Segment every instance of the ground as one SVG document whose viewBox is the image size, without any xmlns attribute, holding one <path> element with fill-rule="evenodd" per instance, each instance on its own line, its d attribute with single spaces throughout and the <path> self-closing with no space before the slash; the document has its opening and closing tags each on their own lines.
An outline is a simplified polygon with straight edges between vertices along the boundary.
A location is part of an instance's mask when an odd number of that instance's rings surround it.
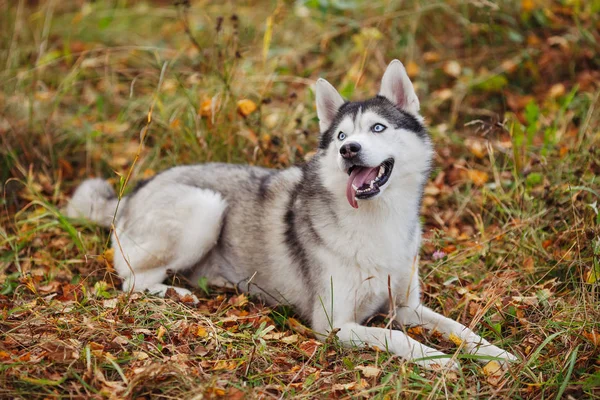
<svg viewBox="0 0 600 400">
<path fill-rule="evenodd" d="M 327 0 L 211 2 L 207 1 L 60 1 L 10 0 L 0 2 L 0 398 L 415 398 L 600 398 L 599 216 L 600 184 L 600 4 L 597 0 L 521 1 L 452 0 L 448 2 Z M 237 292 L 205 287 L 194 292 L 202 299 L 197 307 L 176 295 L 166 299 L 122 292 L 111 264 L 109 230 L 65 218 L 60 211 L 77 185 L 88 176 L 105 177 L 123 194 L 140 181 L 172 165 L 219 161 L 283 168 L 310 158 L 318 137 L 313 84 L 320 75 L 334 84 L 346 98 L 359 99 L 375 95 L 384 66 L 395 57 L 403 61 L 415 85 L 436 148 L 435 165 L 423 197 L 422 216 L 425 239 L 421 254 L 423 300 L 428 306 L 474 328 L 489 340 L 513 352 L 521 359 L 503 374 L 458 354 L 462 372 L 426 371 L 374 348 L 343 349 L 333 338 L 320 344 L 291 309 L 268 307 Z M 457 345 L 412 328 L 409 334 L 453 354 Z M 386 326 L 385 314 L 368 323 Z"/>
</svg>

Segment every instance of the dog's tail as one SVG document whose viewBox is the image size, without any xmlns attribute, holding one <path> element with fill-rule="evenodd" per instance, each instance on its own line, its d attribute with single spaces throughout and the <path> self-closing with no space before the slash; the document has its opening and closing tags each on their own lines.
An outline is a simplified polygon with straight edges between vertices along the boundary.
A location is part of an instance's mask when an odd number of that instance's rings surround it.
<svg viewBox="0 0 600 400">
<path fill-rule="evenodd" d="M 98 224 L 105 227 L 110 227 L 113 221 L 117 207 L 118 199 L 114 190 L 105 180 L 97 179 L 89 179 L 83 182 L 76 190 L 72 198 L 65 209 L 65 213 L 68 217 L 77 218 L 85 218 Z"/>
</svg>

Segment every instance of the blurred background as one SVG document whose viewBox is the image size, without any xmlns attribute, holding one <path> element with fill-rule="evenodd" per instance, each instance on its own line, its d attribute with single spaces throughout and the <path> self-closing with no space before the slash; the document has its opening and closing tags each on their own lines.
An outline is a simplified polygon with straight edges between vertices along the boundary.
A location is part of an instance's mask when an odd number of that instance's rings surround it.
<svg viewBox="0 0 600 400">
<path fill-rule="evenodd" d="M 112 272 L 107 246 L 108 233 L 94 226 L 78 227 L 61 216 L 60 209 L 84 177 L 104 177 L 126 193 L 135 182 L 175 165 L 215 161 L 251 164 L 279 168 L 305 161 L 313 154 L 319 133 L 314 101 L 314 83 L 319 76 L 327 79 L 349 100 L 361 99 L 376 95 L 385 66 L 394 58 L 402 60 L 415 87 L 436 148 L 435 164 L 423 198 L 424 247 L 422 253 L 425 303 L 467 324 L 477 316 L 490 340 L 508 339 L 517 354 L 534 360 L 514 373 L 510 381 L 500 379 L 483 392 L 534 398 L 593 396 L 600 379 L 598 370 L 599 320 L 597 279 L 600 275 L 599 200 L 600 149 L 600 0 L 539 0 L 363 1 L 353 0 L 256 1 L 0 0 L 0 287 L 6 311 L 49 293 L 72 300 L 73 293 L 92 293 L 98 281 L 108 297 L 118 296 L 119 281 Z M 458 397 L 473 392 L 478 376 L 474 366 L 472 374 L 452 387 Z M 3 371 L 5 387 L 33 390 L 36 386 Z M 319 377 L 302 390 L 318 394 Z M 28 321 L 26 315 L 15 320 L 11 333 Z M 245 372 L 235 369 L 227 379 L 241 379 Z M 30 365 L 20 367 L 32 376 L 41 372 Z M 394 388 L 378 381 L 383 394 Z M 117 370 L 109 365 L 104 373 L 115 375 Z M 429 395 L 436 388 L 416 387 Z M 54 390 L 69 392 L 62 382 Z M 397 360 L 386 368 L 397 370 Z"/>
</svg>

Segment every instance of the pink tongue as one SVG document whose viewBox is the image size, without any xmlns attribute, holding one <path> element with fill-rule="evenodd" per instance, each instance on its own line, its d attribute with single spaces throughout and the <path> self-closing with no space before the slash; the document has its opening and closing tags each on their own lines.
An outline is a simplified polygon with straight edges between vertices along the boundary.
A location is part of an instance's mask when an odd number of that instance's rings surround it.
<svg viewBox="0 0 600 400">
<path fill-rule="evenodd" d="M 355 167 L 349 176 L 346 193 L 349 204 L 354 208 L 358 208 L 358 204 L 356 198 L 356 191 L 353 186 L 359 189 L 366 183 L 369 183 L 377 177 L 378 173 L 379 167 L 370 168 L 362 167 Z"/>
</svg>

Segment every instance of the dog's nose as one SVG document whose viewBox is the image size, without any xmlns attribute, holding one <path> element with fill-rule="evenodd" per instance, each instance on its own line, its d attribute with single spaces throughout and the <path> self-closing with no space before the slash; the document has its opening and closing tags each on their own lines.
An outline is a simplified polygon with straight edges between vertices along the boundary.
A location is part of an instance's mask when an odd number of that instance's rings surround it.
<svg viewBox="0 0 600 400">
<path fill-rule="evenodd" d="M 355 156 L 359 153 L 361 149 L 361 145 L 359 143 L 355 142 L 349 142 L 341 146 L 340 151 L 341 156 L 346 159 L 349 159 Z"/>
</svg>

